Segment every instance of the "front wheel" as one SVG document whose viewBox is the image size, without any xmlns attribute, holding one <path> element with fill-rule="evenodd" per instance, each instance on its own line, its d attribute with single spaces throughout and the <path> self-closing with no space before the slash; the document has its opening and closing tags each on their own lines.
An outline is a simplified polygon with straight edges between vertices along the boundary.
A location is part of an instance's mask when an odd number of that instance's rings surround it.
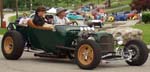
<svg viewBox="0 0 150 72">
<path fill-rule="evenodd" d="M 81 41 L 77 47 L 75 55 L 75 58 L 76 56 L 75 61 L 76 61 L 78 66 L 82 69 L 93 69 L 97 67 L 99 65 L 101 58 L 100 46 L 94 41 L 90 40 L 84 40 L 82 41 Z"/>
<path fill-rule="evenodd" d="M 128 65 L 135 66 L 139 66 L 143 65 L 146 61 L 148 57 L 148 49 L 146 45 L 143 41 L 137 40 L 131 40 L 133 41 L 129 41 L 125 46 L 124 53 L 125 53 L 125 57 L 127 58 L 126 62 Z"/>
</svg>

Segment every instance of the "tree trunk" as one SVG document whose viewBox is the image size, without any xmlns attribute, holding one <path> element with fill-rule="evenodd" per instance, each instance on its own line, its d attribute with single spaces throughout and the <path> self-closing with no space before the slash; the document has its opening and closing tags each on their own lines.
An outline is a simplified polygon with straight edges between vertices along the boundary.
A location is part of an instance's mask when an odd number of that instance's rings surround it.
<svg viewBox="0 0 150 72">
<path fill-rule="evenodd" d="M 108 0 L 108 7 L 111 7 L 111 0 Z"/>
<path fill-rule="evenodd" d="M 16 20 L 18 17 L 18 0 L 16 0 Z"/>
<path fill-rule="evenodd" d="M 2 27 L 3 17 L 3 0 L 0 0 L 0 4 L 1 2 L 0 7 L 0 15 L 1 19 L 0 17 L 1 21 L 0 19 L 1 23 L 0 21 Z"/>
</svg>

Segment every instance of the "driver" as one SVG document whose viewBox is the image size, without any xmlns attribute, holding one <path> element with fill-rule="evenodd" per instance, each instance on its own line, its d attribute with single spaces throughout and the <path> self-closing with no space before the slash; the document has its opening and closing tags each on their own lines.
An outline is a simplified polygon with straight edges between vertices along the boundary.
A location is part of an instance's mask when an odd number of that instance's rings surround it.
<svg viewBox="0 0 150 72">
<path fill-rule="evenodd" d="M 74 23 L 70 21 L 66 16 L 66 12 L 67 10 L 63 8 L 57 8 L 56 12 L 57 11 L 55 18 L 54 16 L 54 24 L 65 25 L 69 25 Z"/>
</svg>

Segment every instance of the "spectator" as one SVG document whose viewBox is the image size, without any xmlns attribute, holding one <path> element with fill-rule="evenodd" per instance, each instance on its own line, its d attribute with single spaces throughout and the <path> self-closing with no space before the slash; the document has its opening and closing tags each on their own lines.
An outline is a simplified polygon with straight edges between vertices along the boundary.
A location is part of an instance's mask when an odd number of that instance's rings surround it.
<svg viewBox="0 0 150 72">
<path fill-rule="evenodd" d="M 19 20 L 19 25 L 27 26 L 27 21 L 30 19 L 27 17 L 27 13 L 23 13 L 23 17 Z"/>
</svg>

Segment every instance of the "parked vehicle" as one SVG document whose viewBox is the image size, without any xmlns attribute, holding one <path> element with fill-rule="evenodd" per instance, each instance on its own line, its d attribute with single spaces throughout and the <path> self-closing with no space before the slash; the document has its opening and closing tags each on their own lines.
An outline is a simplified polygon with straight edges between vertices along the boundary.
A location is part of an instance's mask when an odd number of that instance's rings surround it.
<svg viewBox="0 0 150 72">
<path fill-rule="evenodd" d="M 14 10 L 9 8 L 5 8 L 4 10 L 3 8 L 3 11 L 8 12 L 13 12 Z"/>
<path fill-rule="evenodd" d="M 107 21 L 110 22 L 114 22 L 115 21 L 115 17 L 112 15 L 108 16 L 108 17 Z"/>
<path fill-rule="evenodd" d="M 118 12 L 118 13 L 114 15 L 116 21 L 127 21 L 127 16 L 128 15 L 124 14 L 124 12 Z"/>
<path fill-rule="evenodd" d="M 45 52 L 39 53 L 35 53 L 35 56 L 43 57 L 58 58 L 67 58 L 74 59 L 76 64 L 82 69 L 93 69 L 97 67 L 102 60 L 116 59 L 117 58 L 125 60 L 125 61 L 128 65 L 135 66 L 139 66 L 143 65 L 146 61 L 148 57 L 148 50 L 146 45 L 143 41 L 139 40 L 131 40 L 126 43 L 127 44 L 122 44 L 122 42 L 119 38 L 114 40 L 113 35 L 103 31 L 98 31 L 96 27 L 80 26 L 74 24 L 74 26 L 62 25 L 55 25 L 55 29 L 54 30 L 50 30 L 49 28 L 37 26 L 33 24 L 32 20 L 29 20 L 28 25 L 28 27 L 20 26 L 17 24 L 13 24 L 16 28 L 13 29 L 15 30 L 10 30 L 6 32 L 2 40 L 2 52 L 5 58 L 9 60 L 17 60 L 21 57 L 23 52 L 24 52 L 24 48 L 28 47 L 29 50 L 41 50 Z M 118 48 L 117 46 L 122 46 Z"/>
<path fill-rule="evenodd" d="M 70 20 L 83 20 L 84 19 L 83 16 L 75 14 L 76 13 L 68 13 L 67 16 Z"/>
</svg>

